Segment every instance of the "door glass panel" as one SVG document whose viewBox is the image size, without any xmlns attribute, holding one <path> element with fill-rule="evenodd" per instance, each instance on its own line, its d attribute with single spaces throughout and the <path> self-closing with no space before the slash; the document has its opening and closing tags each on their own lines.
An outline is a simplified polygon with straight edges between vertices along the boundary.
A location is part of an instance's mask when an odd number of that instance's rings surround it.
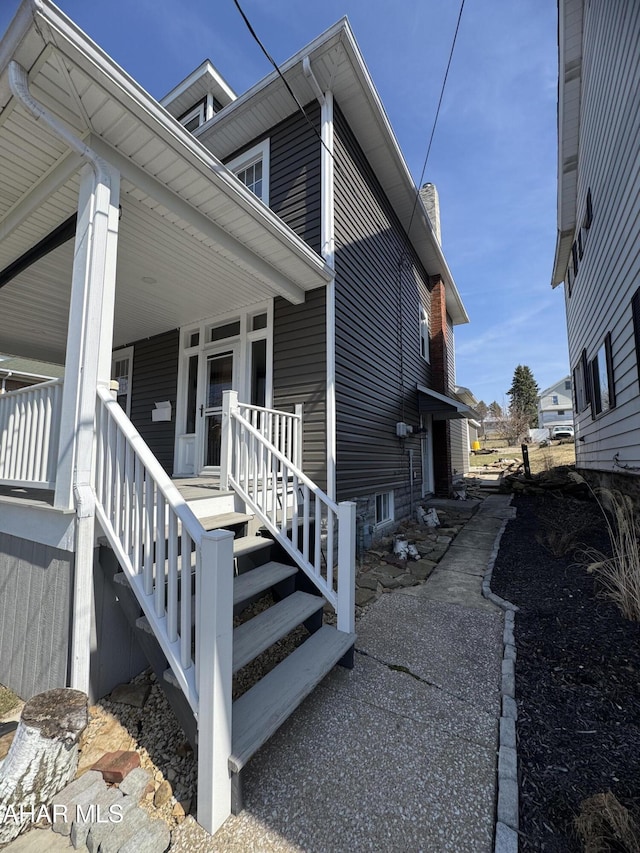
<svg viewBox="0 0 640 853">
<path fill-rule="evenodd" d="M 233 365 L 233 354 L 231 352 L 209 357 L 208 362 L 207 393 L 207 408 L 221 408 L 222 404 L 222 396 L 224 391 L 232 389 Z"/>
<path fill-rule="evenodd" d="M 205 464 L 208 466 L 220 466 L 221 456 L 221 430 L 222 418 L 221 414 L 214 414 L 206 417 L 206 453 Z"/>
<path fill-rule="evenodd" d="M 205 466 L 219 466 L 221 454 L 221 433 L 223 392 L 232 389 L 233 383 L 233 364 L 234 358 L 233 351 L 209 356 L 207 360 L 205 430 Z"/>
<path fill-rule="evenodd" d="M 197 387 L 198 367 L 198 355 L 194 355 L 189 358 L 188 369 L 187 401 L 186 434 L 194 434 L 196 430 Z"/>
<path fill-rule="evenodd" d="M 251 345 L 251 404 L 264 407 L 266 398 L 266 339 L 253 341 Z"/>
</svg>

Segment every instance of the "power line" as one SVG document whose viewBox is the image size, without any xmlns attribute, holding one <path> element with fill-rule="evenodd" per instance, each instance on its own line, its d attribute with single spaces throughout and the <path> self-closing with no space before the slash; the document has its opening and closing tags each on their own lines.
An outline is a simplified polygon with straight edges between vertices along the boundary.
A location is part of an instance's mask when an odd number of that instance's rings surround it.
<svg viewBox="0 0 640 853">
<path fill-rule="evenodd" d="M 418 186 L 407 232 L 409 234 L 414 218 L 421 186 L 423 182 L 439 117 L 441 107 L 451 64 L 459 30 L 463 11 L 466 0 L 461 0 L 461 2 L 455 30 L 444 77 L 432 128 Z"/>
</svg>

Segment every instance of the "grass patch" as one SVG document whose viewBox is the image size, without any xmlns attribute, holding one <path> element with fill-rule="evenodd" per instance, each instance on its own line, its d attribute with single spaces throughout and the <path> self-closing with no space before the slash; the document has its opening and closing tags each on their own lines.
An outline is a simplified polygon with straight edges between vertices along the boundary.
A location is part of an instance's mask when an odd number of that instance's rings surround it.
<svg viewBox="0 0 640 853">
<path fill-rule="evenodd" d="M 0 685 L 0 718 L 14 709 L 21 701 L 19 697 L 14 692 L 7 688 Z"/>
<path fill-rule="evenodd" d="M 574 827 L 582 842 L 585 853 L 609 853 L 614 850 L 626 853 L 636 853 L 640 848 L 640 832 L 629 811 L 618 800 L 611 791 L 597 794 L 583 801 L 580 806 L 580 812 L 574 821 Z"/>
</svg>

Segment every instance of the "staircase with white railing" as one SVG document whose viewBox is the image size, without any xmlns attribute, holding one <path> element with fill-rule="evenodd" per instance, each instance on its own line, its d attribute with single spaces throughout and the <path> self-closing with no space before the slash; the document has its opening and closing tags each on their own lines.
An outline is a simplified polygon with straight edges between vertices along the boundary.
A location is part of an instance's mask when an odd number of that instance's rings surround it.
<svg viewBox="0 0 640 853">
<path fill-rule="evenodd" d="M 239 403 L 234 392 L 224 394 L 221 485 L 232 490 L 223 509 L 194 512 L 109 391 L 97 389 L 93 486 L 96 518 L 107 544 L 100 548 L 100 561 L 106 576 L 120 584 L 117 597 L 198 755 L 198 821 L 213 833 L 230 813 L 241 808 L 240 775 L 243 767 L 336 663 L 352 664 L 354 640 L 355 506 L 333 502 L 302 471 L 302 412 L 286 413 Z M 53 381 L 0 396 L 0 485 L 55 489 L 61 416 L 62 381 Z M 289 655 L 263 675 L 260 656 L 288 636 Z M 233 701 L 233 679 L 251 666 L 252 683 Z M 254 516 L 265 535 L 242 536 L 241 527 Z M 266 594 L 269 606 L 247 620 L 247 606 Z M 337 610 L 337 627 L 322 622 L 325 602 Z M 242 621 L 233 628 L 234 613 L 244 610 Z"/>
<path fill-rule="evenodd" d="M 229 485 L 243 501 L 249 514 L 210 516 L 201 521 L 211 528 L 256 515 L 268 535 L 248 537 L 218 529 L 206 530 L 119 406 L 107 392 L 99 391 L 96 424 L 96 514 L 117 565 L 115 580 L 126 585 L 123 604 L 136 627 L 150 662 L 167 685 L 168 695 L 187 731 L 196 732 L 198 758 L 198 820 L 210 831 L 215 831 L 230 812 L 241 809 L 240 773 L 248 761 L 337 662 L 351 663 L 354 640 L 354 534 L 352 505 L 336 505 L 302 473 L 298 465 L 301 458 L 301 415 L 233 404 L 237 398 L 226 396 L 223 417 L 223 468 L 220 486 Z M 311 635 L 273 669 L 232 702 L 233 677 L 249 664 L 259 670 L 260 655 L 303 623 Z M 276 603 L 233 628 L 232 614 L 271 590 Z M 322 622 L 325 601 L 337 609 L 337 628 Z M 312 583 L 297 583 L 298 567 Z M 178 689 L 189 705 L 180 708 Z M 281 559 L 270 559 L 275 548 Z"/>
</svg>

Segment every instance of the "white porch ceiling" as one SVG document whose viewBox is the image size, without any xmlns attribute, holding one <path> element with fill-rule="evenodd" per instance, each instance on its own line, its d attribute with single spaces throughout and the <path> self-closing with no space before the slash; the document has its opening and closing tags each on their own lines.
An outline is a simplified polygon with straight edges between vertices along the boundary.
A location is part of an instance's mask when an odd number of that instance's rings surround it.
<svg viewBox="0 0 640 853">
<path fill-rule="evenodd" d="M 22 5 L 16 24 L 0 44 L 0 272 L 25 254 L 76 211 L 79 162 L 70 160 L 68 147 L 12 97 L 7 84 L 7 63 L 13 58 L 28 70 L 30 90 L 37 100 L 121 172 L 121 217 L 119 229 L 114 345 L 120 345 L 212 315 L 240 309 L 276 294 L 301 302 L 307 290 L 325 285 L 331 276 L 323 260 L 268 209 L 47 0 L 42 0 L 35 11 L 29 2 Z M 0 350 L 59 361 L 64 357 L 74 241 L 67 242 L 0 287 Z"/>
</svg>

